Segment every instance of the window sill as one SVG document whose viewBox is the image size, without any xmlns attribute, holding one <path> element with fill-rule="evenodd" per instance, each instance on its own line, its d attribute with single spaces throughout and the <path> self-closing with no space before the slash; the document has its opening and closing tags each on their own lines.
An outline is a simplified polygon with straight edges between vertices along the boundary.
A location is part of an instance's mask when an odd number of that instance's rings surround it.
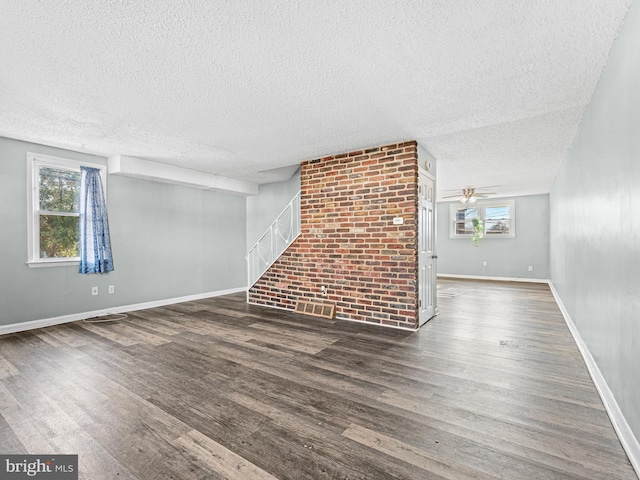
<svg viewBox="0 0 640 480">
<path fill-rule="evenodd" d="M 481 240 L 490 239 L 513 239 L 517 238 L 515 234 L 505 235 L 487 235 L 485 234 L 481 239 Z M 470 235 L 450 235 L 449 238 L 452 239 L 464 239 L 468 240 L 472 238 L 472 236 Z"/>
<path fill-rule="evenodd" d="M 60 267 L 79 266 L 79 260 L 57 260 L 53 261 L 30 261 L 26 262 L 27 266 L 31 268 Z"/>
<path fill-rule="evenodd" d="M 491 238 L 495 238 L 512 239 L 516 238 L 516 236 L 515 234 L 511 234 L 505 235 L 507 234 L 499 235 L 489 235 L 485 234 L 483 237 L 483 239 Z"/>
</svg>

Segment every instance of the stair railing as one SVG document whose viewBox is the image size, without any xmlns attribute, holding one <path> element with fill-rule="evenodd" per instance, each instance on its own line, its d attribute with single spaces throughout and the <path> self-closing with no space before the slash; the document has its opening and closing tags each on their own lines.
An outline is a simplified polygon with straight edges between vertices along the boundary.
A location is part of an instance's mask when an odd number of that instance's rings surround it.
<svg viewBox="0 0 640 480">
<path fill-rule="evenodd" d="M 248 283 L 249 287 L 253 286 L 268 269 L 282 254 L 301 233 L 300 192 L 298 192 L 267 230 L 253 246 L 246 255 L 248 267 Z"/>
</svg>

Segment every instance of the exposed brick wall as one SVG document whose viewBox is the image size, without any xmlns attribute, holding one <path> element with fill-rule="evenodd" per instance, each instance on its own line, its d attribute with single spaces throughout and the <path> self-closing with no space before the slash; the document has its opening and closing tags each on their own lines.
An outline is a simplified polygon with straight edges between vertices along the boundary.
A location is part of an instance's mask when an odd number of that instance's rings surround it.
<svg viewBox="0 0 640 480">
<path fill-rule="evenodd" d="M 336 317 L 413 329 L 417 327 L 417 184 L 418 170 L 416 141 L 412 141 L 351 152 L 304 162 L 301 166 L 301 235 L 249 291 L 249 302 L 293 309 L 299 298 L 336 302 Z M 403 217 L 404 225 L 393 225 L 393 217 Z M 327 286 L 327 295 L 321 295 L 321 285 Z"/>
</svg>

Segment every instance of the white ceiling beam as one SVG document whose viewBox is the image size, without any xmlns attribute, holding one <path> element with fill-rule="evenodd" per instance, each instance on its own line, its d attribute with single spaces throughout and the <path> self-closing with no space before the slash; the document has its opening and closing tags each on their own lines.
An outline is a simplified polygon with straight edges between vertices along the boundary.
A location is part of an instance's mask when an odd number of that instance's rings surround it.
<svg viewBox="0 0 640 480">
<path fill-rule="evenodd" d="M 198 189 L 211 190 L 244 195 L 258 195 L 258 185 L 254 183 L 213 174 L 161 163 L 129 156 L 117 155 L 108 158 L 108 173 L 112 175 L 118 175 L 158 182 L 184 186 Z"/>
</svg>

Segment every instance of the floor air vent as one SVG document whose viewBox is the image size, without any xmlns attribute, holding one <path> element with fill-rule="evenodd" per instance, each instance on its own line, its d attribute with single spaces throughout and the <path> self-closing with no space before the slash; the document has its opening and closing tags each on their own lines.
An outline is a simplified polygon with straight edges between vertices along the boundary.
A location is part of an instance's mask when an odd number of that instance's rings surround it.
<svg viewBox="0 0 640 480">
<path fill-rule="evenodd" d="M 295 311 L 297 312 L 315 316 L 332 319 L 334 318 L 336 305 L 334 304 L 322 303 L 299 300 L 296 305 Z"/>
</svg>

